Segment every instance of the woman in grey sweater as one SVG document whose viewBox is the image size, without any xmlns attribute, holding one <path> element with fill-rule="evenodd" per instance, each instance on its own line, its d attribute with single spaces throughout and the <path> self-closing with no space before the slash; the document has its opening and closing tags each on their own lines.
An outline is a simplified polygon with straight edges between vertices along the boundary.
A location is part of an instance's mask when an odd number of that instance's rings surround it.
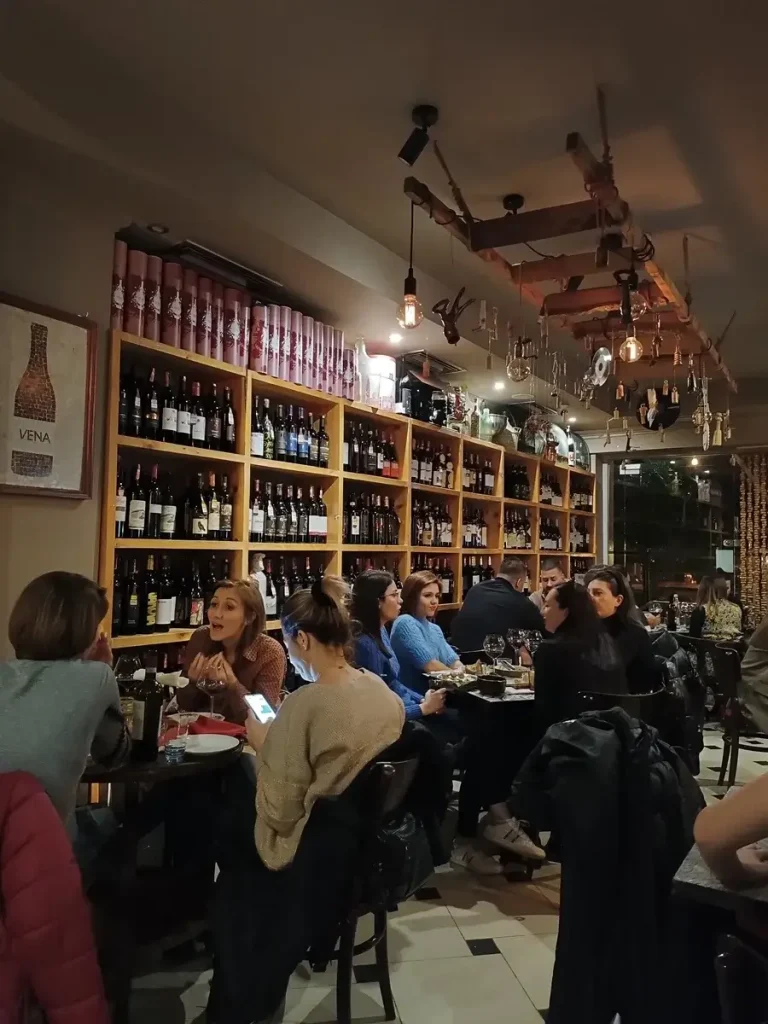
<svg viewBox="0 0 768 1024">
<path fill-rule="evenodd" d="M 17 658 L 0 663 L 0 772 L 27 771 L 39 779 L 68 828 L 72 831 L 77 787 L 89 756 L 105 767 L 115 766 L 128 759 L 130 742 L 120 708 L 119 692 L 112 670 L 112 653 L 107 638 L 99 629 L 109 607 L 104 589 L 82 575 L 58 571 L 44 574 L 29 583 L 17 600 L 9 620 L 8 635 Z"/>
</svg>

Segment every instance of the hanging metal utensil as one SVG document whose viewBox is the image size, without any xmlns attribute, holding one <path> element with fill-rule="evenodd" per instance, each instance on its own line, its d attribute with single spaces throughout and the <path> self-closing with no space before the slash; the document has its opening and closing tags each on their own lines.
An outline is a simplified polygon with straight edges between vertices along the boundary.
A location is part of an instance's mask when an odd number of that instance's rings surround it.
<svg viewBox="0 0 768 1024">
<path fill-rule="evenodd" d="M 615 395 L 615 400 L 620 401 L 625 398 L 625 387 L 623 381 L 619 380 L 617 384 Z"/>
<path fill-rule="evenodd" d="M 723 442 L 723 413 L 718 412 L 714 416 L 714 426 L 712 438 L 712 446 L 722 446 Z"/>
<path fill-rule="evenodd" d="M 687 390 L 689 394 L 695 393 L 697 389 L 697 381 L 695 369 L 694 356 L 692 352 L 689 356 L 687 380 Z"/>
<path fill-rule="evenodd" d="M 679 405 L 680 398 L 679 397 L 679 392 L 677 386 L 673 385 L 671 392 L 671 405 Z"/>
<path fill-rule="evenodd" d="M 675 347 L 673 355 L 673 367 L 677 366 L 682 365 L 682 353 L 680 347 L 680 339 L 681 337 L 680 332 L 676 332 L 676 340 Z"/>
<path fill-rule="evenodd" d="M 669 380 L 664 378 L 662 388 L 662 396 L 669 396 Z"/>
<path fill-rule="evenodd" d="M 661 348 L 663 344 L 663 338 L 661 334 L 661 316 L 657 314 L 655 332 L 651 344 L 651 352 L 649 365 L 653 366 L 659 358 L 661 354 Z"/>
<path fill-rule="evenodd" d="M 604 439 L 603 447 L 608 446 L 612 441 L 610 428 L 611 420 L 610 418 L 606 420 L 606 427 Z"/>
<path fill-rule="evenodd" d="M 612 360 L 611 353 L 607 347 L 600 347 L 593 354 L 588 374 L 591 384 L 595 387 L 599 387 L 605 384 L 611 373 L 612 367 Z"/>
</svg>

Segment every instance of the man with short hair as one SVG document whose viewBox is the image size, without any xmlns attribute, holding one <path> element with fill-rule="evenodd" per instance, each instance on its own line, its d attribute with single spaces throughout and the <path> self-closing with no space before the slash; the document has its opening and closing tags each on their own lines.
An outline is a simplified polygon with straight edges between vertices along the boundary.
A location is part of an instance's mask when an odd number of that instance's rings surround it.
<svg viewBox="0 0 768 1024">
<path fill-rule="evenodd" d="M 545 600 L 550 591 L 555 587 L 566 582 L 567 578 L 562 568 L 560 560 L 553 558 L 547 558 L 542 560 L 540 568 L 540 589 L 530 595 L 529 601 L 533 603 L 540 613 L 543 609 Z"/>
<path fill-rule="evenodd" d="M 507 557 L 502 562 L 498 573 L 494 579 L 476 585 L 471 588 L 451 626 L 451 641 L 461 651 L 481 650 L 484 638 L 490 634 L 498 634 L 505 637 L 508 629 L 523 629 L 545 631 L 541 614 L 523 595 L 522 590 L 527 574 L 526 567 L 518 557 Z"/>
</svg>

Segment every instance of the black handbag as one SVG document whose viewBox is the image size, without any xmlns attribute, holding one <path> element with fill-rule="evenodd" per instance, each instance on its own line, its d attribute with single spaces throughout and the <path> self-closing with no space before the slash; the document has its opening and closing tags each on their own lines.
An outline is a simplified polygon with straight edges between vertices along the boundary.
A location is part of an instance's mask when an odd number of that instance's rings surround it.
<svg viewBox="0 0 768 1024">
<path fill-rule="evenodd" d="M 383 884 L 387 901 L 390 905 L 404 901 L 425 884 L 434 871 L 434 865 L 425 829 L 412 813 L 406 812 L 403 816 L 381 827 L 377 834 L 379 865 L 379 877 Z"/>
</svg>

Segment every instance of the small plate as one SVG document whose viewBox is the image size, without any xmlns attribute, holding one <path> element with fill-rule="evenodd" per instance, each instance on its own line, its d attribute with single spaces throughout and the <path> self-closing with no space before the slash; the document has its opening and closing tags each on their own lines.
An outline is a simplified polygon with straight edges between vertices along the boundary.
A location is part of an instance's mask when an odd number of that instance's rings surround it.
<svg viewBox="0 0 768 1024">
<path fill-rule="evenodd" d="M 231 736 L 211 734 L 202 734 L 198 735 L 190 735 L 187 740 L 186 751 L 187 755 L 198 756 L 219 753 L 236 748 L 240 742 L 238 738 Z"/>
<path fill-rule="evenodd" d="M 185 716 L 189 717 L 190 721 L 194 720 L 200 717 L 209 718 L 213 720 L 222 721 L 224 720 L 224 716 L 220 714 L 202 711 L 198 712 L 192 711 L 187 712 L 182 712 Z M 166 716 L 169 720 L 178 722 L 180 717 L 180 713 L 175 713 Z"/>
</svg>

